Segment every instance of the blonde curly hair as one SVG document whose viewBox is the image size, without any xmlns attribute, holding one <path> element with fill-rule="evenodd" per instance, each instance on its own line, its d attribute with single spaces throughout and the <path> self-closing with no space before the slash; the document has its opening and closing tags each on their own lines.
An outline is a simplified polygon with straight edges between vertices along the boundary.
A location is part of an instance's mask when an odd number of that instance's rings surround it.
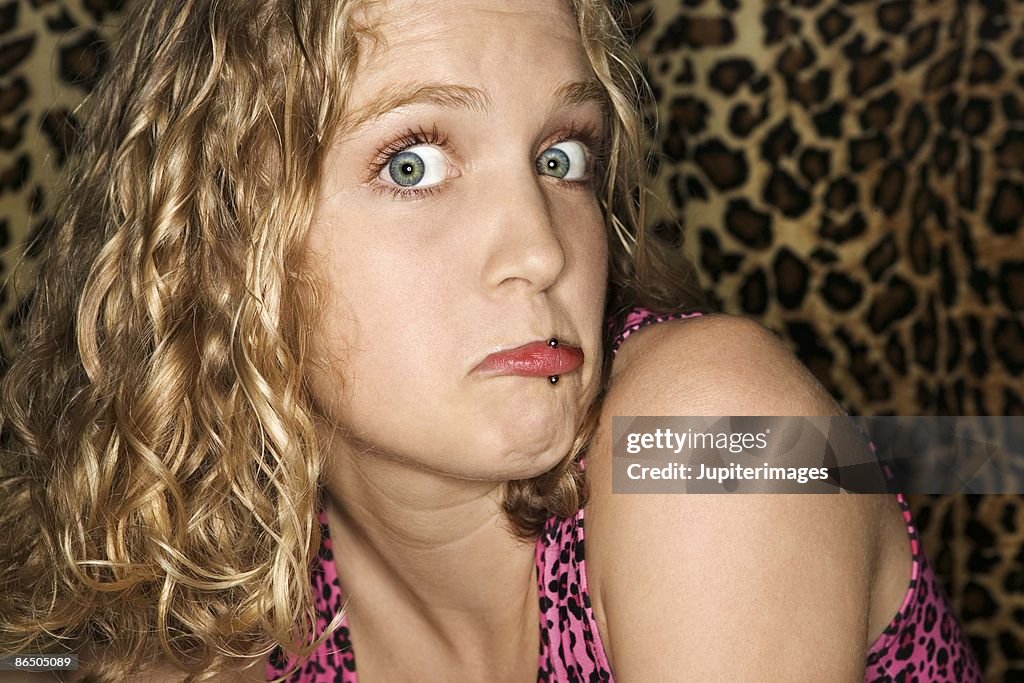
<svg viewBox="0 0 1024 683">
<path fill-rule="evenodd" d="M 318 194 L 323 159 L 340 124 L 364 43 L 380 40 L 364 17 L 374 0 L 156 0 L 133 3 L 109 71 L 85 104 L 88 124 L 66 178 L 52 234 L 45 236 L 33 306 L 22 330 L 24 343 L 0 386 L 0 519 L 4 540 L 0 563 L 0 652 L 87 652 L 92 680 L 113 680 L 166 660 L 202 679 L 280 646 L 301 658 L 319 644 L 308 570 L 320 544 L 317 510 L 323 450 L 314 430 L 315 410 L 305 380 L 314 362 L 307 355 L 326 292 L 302 248 Z M 600 194 L 611 246 L 609 315 L 638 304 L 662 310 L 689 309 L 702 302 L 691 271 L 671 265 L 672 255 L 644 231 L 646 164 L 641 107 L 649 93 L 612 6 L 605 0 L 571 0 L 586 53 L 607 94 L 613 137 Z M 578 462 L 596 422 L 596 402 L 570 451 L 556 469 L 532 480 L 508 482 L 504 504 L 513 533 L 535 538 L 549 515 L 569 516 L 585 503 L 585 485 Z"/>
</svg>

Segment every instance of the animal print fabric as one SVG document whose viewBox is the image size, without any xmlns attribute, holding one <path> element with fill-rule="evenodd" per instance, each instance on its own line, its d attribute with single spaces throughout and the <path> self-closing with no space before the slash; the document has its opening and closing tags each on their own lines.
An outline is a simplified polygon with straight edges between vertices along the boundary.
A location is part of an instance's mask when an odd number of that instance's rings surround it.
<svg viewBox="0 0 1024 683">
<path fill-rule="evenodd" d="M 536 547 L 536 574 L 538 582 L 540 633 L 538 682 L 589 682 L 614 681 L 595 618 L 587 582 L 585 551 L 585 509 L 568 519 L 550 517 Z M 912 557 L 908 590 L 896 615 L 867 652 L 865 682 L 912 681 L 974 683 L 982 680 L 978 664 L 943 593 L 921 545 L 905 498 L 897 496 L 907 528 Z M 347 620 L 287 680 L 294 683 L 358 682 L 351 632 Z M 344 603 L 336 571 L 326 512 L 319 514 L 323 542 L 311 572 L 320 633 Z M 624 340 L 646 326 L 701 315 L 685 314 L 658 315 L 642 309 L 631 312 L 611 348 L 616 353 Z M 289 667 L 280 649 L 273 651 L 266 667 L 268 681 L 282 676 Z"/>
<path fill-rule="evenodd" d="M 777 332 L 838 401 L 862 415 L 1020 415 L 1024 409 L 1020 377 L 1024 367 L 1024 253 L 1021 175 L 1024 165 L 1024 2 L 802 0 L 798 2 L 723 0 L 629 0 L 626 18 L 654 89 L 661 120 L 650 227 L 674 241 L 683 238 L 722 311 L 750 315 Z M 83 126 L 77 106 L 111 64 L 110 39 L 135 0 L 0 0 L 0 374 L 17 346 L 17 327 L 29 308 L 31 268 L 20 281 L 8 277 L 25 243 L 49 230 L 56 193 L 52 187 Z M 990 496 L 911 496 L 916 522 L 989 680 L 1024 680 L 1024 507 L 1020 495 Z M 40 252 L 32 248 L 26 262 L 33 265 Z M 903 185 L 881 182 L 896 173 Z"/>
</svg>

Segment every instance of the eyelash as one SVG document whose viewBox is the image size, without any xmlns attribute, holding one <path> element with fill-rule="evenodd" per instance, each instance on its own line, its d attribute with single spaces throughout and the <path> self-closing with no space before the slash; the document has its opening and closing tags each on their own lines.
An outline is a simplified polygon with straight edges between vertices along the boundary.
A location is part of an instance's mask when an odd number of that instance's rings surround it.
<svg viewBox="0 0 1024 683">
<path fill-rule="evenodd" d="M 429 132 L 421 127 L 414 129 L 410 128 L 378 149 L 371 165 L 373 171 L 370 188 L 377 193 L 389 192 L 395 197 L 400 199 L 419 198 L 432 195 L 440 189 L 440 183 L 424 188 L 404 188 L 383 183 L 378 180 L 378 175 L 394 156 L 411 148 L 422 145 L 436 146 L 446 151 L 451 151 L 448 135 L 439 132 L 435 124 Z M 564 185 L 574 187 L 585 186 L 595 188 L 597 179 L 602 176 L 609 152 L 607 138 L 601 134 L 597 128 L 589 123 L 580 124 L 573 120 L 569 126 L 559 131 L 548 147 L 570 140 L 580 141 L 588 148 L 591 169 L 587 177 L 577 180 L 567 180 L 551 176 L 552 180 Z"/>
<path fill-rule="evenodd" d="M 376 192 L 390 192 L 397 198 L 407 198 L 417 196 L 426 196 L 432 194 L 436 186 L 421 189 L 392 186 L 380 182 L 377 177 L 394 156 L 410 148 L 422 145 L 433 145 L 450 152 L 450 144 L 447 136 L 440 133 L 435 124 L 428 133 L 423 127 L 416 129 L 409 129 L 397 138 L 393 139 L 378 149 L 371 165 L 373 171 L 371 189 Z"/>
</svg>

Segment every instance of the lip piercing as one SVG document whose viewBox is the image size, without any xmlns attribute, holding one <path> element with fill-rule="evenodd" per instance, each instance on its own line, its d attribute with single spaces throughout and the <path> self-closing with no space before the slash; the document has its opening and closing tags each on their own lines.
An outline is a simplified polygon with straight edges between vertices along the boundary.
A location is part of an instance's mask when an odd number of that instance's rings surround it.
<svg viewBox="0 0 1024 683">
<path fill-rule="evenodd" d="M 547 341 L 549 347 L 553 348 L 557 348 L 559 343 L 557 338 L 553 337 Z M 558 383 L 559 377 L 558 375 L 552 375 L 548 377 L 550 384 L 554 385 Z"/>
</svg>

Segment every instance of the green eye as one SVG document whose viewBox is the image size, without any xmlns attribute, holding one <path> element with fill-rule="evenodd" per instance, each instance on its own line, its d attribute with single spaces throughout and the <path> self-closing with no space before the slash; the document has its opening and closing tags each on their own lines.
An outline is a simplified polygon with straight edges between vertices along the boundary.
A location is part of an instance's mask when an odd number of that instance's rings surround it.
<svg viewBox="0 0 1024 683">
<path fill-rule="evenodd" d="M 388 165 L 389 176 L 396 184 L 406 187 L 413 186 L 421 182 L 425 174 L 425 165 L 423 159 L 418 155 L 412 152 L 407 151 L 397 154 Z"/>
<path fill-rule="evenodd" d="M 543 174 L 550 175 L 555 177 L 562 178 L 568 174 L 570 169 L 571 163 L 569 157 L 566 153 L 558 149 L 552 148 L 545 151 L 538 160 L 538 171 Z"/>
<path fill-rule="evenodd" d="M 573 180 L 585 177 L 587 173 L 587 155 L 585 146 L 578 141 L 568 140 L 549 147 L 538 158 L 536 163 L 538 173 L 566 180 Z"/>
<path fill-rule="evenodd" d="M 383 181 L 403 188 L 432 186 L 445 180 L 449 176 L 450 164 L 442 151 L 431 145 L 420 145 L 395 153 L 388 163 L 381 168 L 378 177 Z"/>
</svg>

